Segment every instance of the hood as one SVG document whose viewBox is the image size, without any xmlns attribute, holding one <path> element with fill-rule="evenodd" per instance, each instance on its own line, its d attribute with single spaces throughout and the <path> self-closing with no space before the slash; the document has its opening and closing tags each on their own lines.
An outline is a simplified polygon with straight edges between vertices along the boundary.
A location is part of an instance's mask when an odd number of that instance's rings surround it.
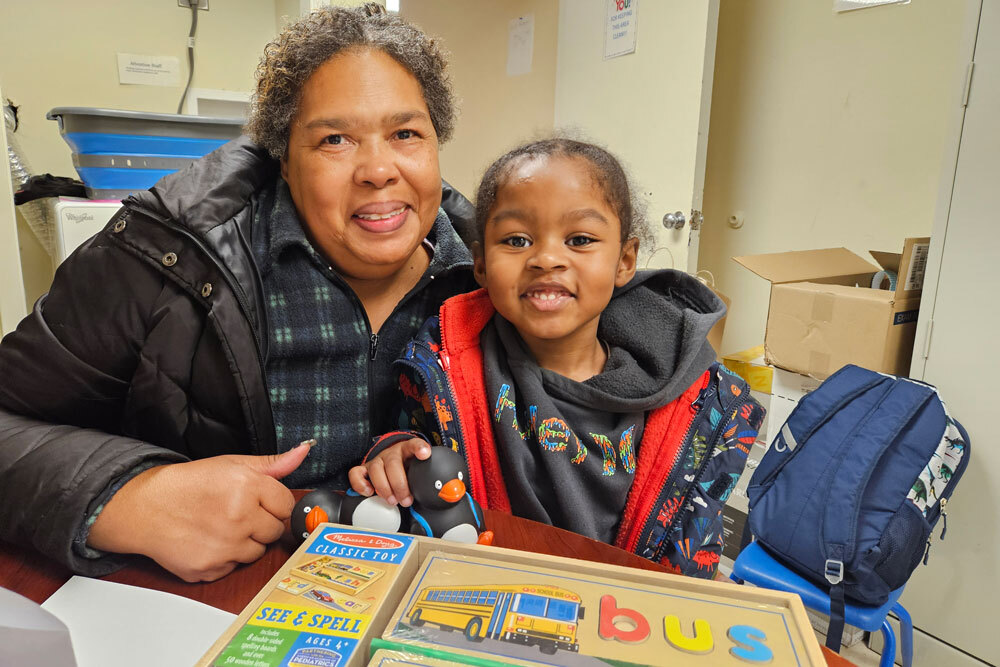
<svg viewBox="0 0 1000 667">
<path fill-rule="evenodd" d="M 609 344 L 612 352 L 603 372 L 580 384 L 543 368 L 543 378 L 549 391 L 568 401 L 614 411 L 649 410 L 673 401 L 709 368 L 717 356 L 706 338 L 709 330 L 725 313 L 725 304 L 707 287 L 686 273 L 672 270 L 640 272 L 625 286 L 617 290 L 601 317 L 598 336 Z"/>
</svg>

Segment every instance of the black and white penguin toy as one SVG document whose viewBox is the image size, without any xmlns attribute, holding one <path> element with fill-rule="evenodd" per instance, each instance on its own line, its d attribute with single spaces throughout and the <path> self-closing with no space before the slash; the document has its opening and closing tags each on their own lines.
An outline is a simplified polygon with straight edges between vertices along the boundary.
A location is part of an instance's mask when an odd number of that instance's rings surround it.
<svg viewBox="0 0 1000 667">
<path fill-rule="evenodd" d="M 465 479 L 465 463 L 462 456 L 448 447 L 435 446 L 431 448 L 431 456 L 424 460 L 411 459 L 406 477 L 414 500 L 410 510 L 411 519 L 410 533 L 431 536 L 457 542 L 491 544 L 493 535 L 488 531 L 484 532 L 483 512 L 479 505 L 466 490 Z"/>
<path fill-rule="evenodd" d="M 317 489 L 308 493 L 299 500 L 294 507 L 291 519 L 291 533 L 300 542 L 307 538 L 316 527 L 325 521 L 385 532 L 399 532 L 404 521 L 398 506 L 391 505 L 378 496 L 365 497 L 349 489 L 345 495 L 326 489 Z"/>
</svg>

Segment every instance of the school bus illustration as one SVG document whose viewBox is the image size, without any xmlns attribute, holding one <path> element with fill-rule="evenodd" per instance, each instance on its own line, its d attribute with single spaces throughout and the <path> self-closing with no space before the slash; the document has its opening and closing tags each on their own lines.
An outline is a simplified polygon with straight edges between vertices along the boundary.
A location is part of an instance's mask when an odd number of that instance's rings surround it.
<svg viewBox="0 0 1000 667">
<path fill-rule="evenodd" d="M 454 587 L 427 587 L 422 589 L 406 614 L 410 624 L 418 627 L 427 622 L 435 624 L 445 631 L 461 630 L 469 641 L 478 642 L 488 638 L 527 645 L 537 645 L 542 653 L 553 654 L 560 649 L 575 652 L 580 651 L 577 639 L 578 621 L 585 616 L 580 597 L 572 592 L 553 586 L 541 585 L 506 585 L 502 586 Z"/>
</svg>

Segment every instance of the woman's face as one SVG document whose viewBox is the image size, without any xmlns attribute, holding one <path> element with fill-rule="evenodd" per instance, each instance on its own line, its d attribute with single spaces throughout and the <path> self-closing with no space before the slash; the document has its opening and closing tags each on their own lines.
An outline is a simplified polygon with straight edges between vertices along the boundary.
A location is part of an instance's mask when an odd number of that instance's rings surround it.
<svg viewBox="0 0 1000 667">
<path fill-rule="evenodd" d="M 299 214 L 311 238 L 341 274 L 353 279 L 381 279 L 390 277 L 406 267 L 432 226 L 442 199 L 437 137 L 418 81 L 407 70 L 382 51 L 354 50 L 332 57 L 312 74 L 303 88 L 296 117 L 292 120 L 287 154 L 282 160 L 282 171 Z"/>
</svg>

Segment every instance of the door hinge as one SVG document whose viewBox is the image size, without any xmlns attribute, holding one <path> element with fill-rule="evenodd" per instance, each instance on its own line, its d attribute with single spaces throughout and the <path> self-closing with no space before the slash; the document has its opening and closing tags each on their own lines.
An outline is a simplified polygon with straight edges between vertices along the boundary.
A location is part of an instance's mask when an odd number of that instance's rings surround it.
<svg viewBox="0 0 1000 667">
<path fill-rule="evenodd" d="M 970 95 L 974 69 L 975 65 L 974 61 L 968 64 L 966 74 L 964 87 L 962 97 L 961 106 L 967 107 Z"/>
</svg>

